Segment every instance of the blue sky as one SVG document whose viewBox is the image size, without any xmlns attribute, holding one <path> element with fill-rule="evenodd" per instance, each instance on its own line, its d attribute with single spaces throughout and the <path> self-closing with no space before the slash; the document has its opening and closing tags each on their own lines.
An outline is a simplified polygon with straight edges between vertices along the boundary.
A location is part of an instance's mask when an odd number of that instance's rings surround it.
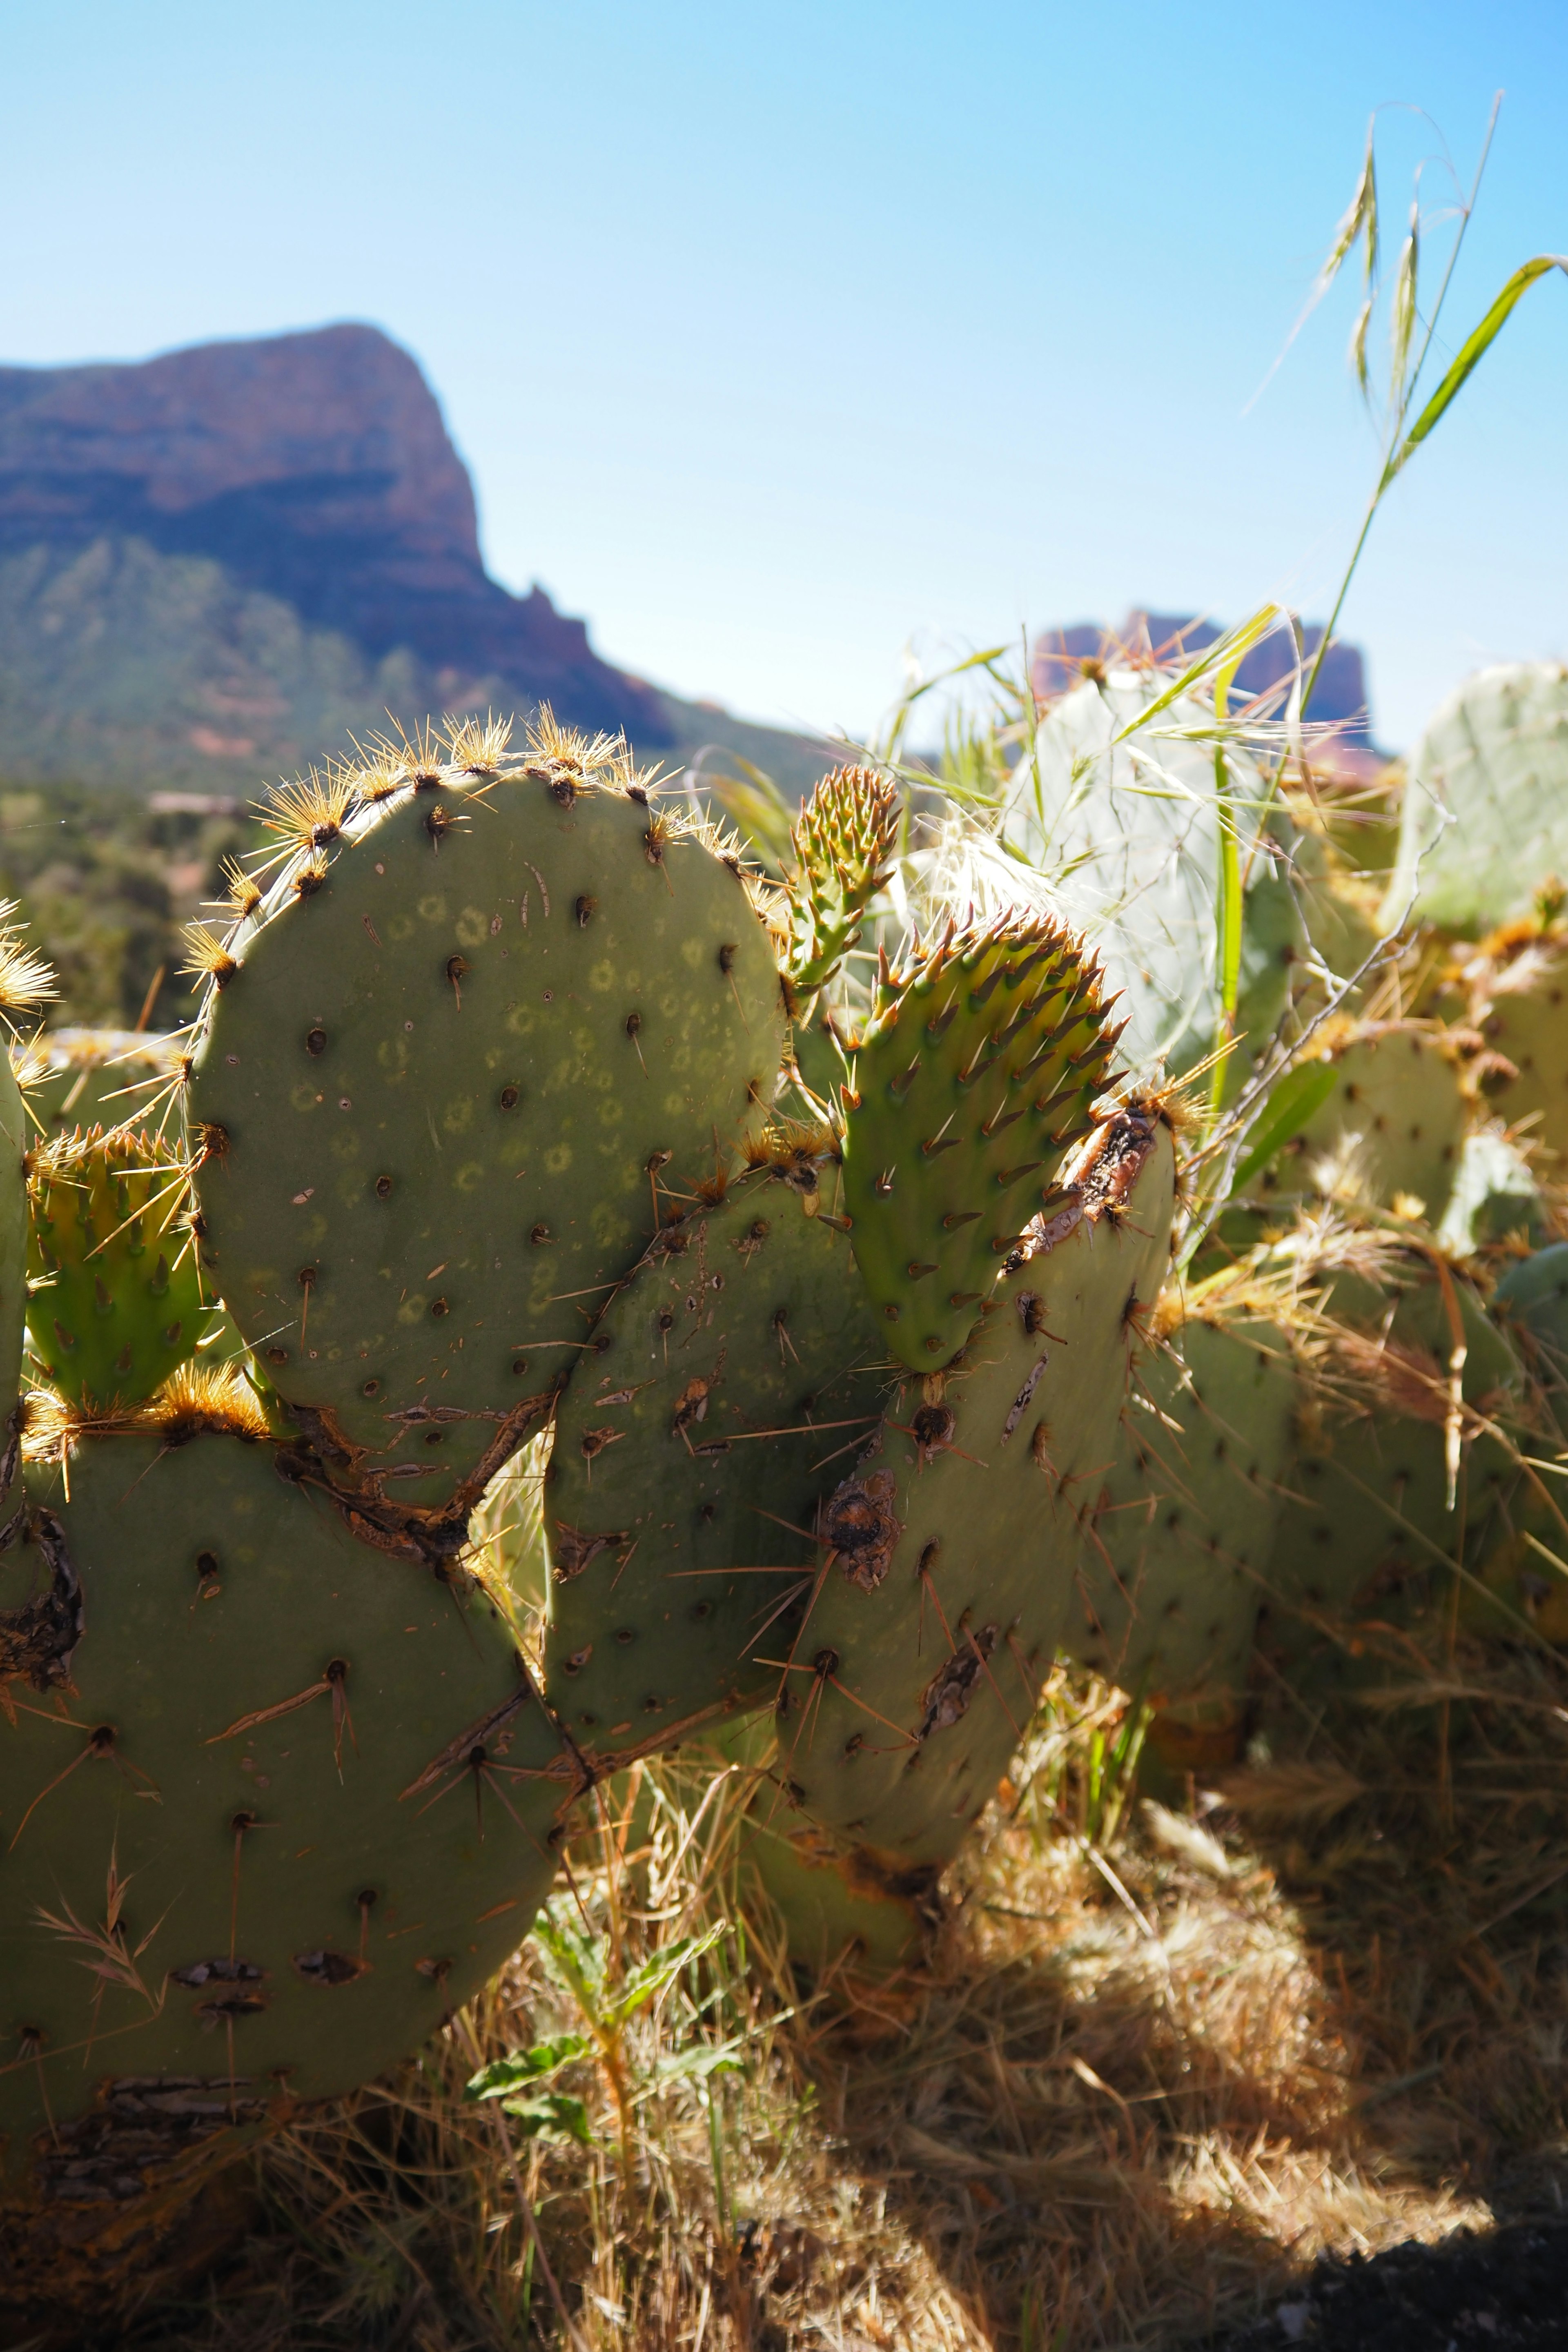
<svg viewBox="0 0 1568 2352">
<path fill-rule="evenodd" d="M 1321 611 L 1353 538 L 1377 447 L 1343 363 L 1354 293 L 1337 287 L 1255 404 L 1352 186 L 1369 112 L 1381 106 L 1384 216 L 1399 224 L 1420 162 L 1431 251 L 1447 194 L 1439 130 L 1468 180 L 1495 90 L 1507 93 L 1493 157 L 1443 325 L 1456 344 L 1519 259 L 1568 247 L 1568 10 L 1560 0 L 1322 0 L 1309 13 L 1218 1 L 1205 10 L 841 0 L 763 6 L 511 0 L 266 1 L 0 0 L 0 79 L 9 156 L 0 193 L 0 358 L 17 363 L 141 355 L 188 341 L 360 317 L 385 327 L 424 362 L 476 480 L 490 568 L 515 587 L 538 578 L 616 662 L 753 716 L 864 731 L 897 689 L 907 644 L 928 659 L 1057 621 L 1118 617 L 1131 601 L 1235 617 L 1271 594 Z M 1481 660 L 1568 652 L 1568 279 L 1538 287 L 1383 515 L 1344 624 L 1368 648 L 1379 733 L 1402 745 L 1446 688 Z"/>
</svg>

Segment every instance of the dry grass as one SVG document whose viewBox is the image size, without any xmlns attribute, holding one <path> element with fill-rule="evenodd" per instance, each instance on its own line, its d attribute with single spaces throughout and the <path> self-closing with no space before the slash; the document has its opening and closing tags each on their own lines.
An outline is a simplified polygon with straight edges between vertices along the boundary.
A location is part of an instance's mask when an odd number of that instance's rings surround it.
<svg viewBox="0 0 1568 2352">
<path fill-rule="evenodd" d="M 794 1982 L 763 1922 L 742 1924 L 732 1837 L 746 1784 L 680 1759 L 624 1788 L 573 1848 L 576 1895 L 557 1892 L 563 1927 L 606 1936 L 611 1990 L 650 1951 L 723 1921 L 731 1931 L 627 2025 L 615 2053 L 636 2154 L 626 2177 L 610 2069 L 586 2057 L 553 2079 L 584 2102 L 595 2141 L 547 2144 L 460 2095 L 481 2062 L 586 2026 L 537 1944 L 400 2079 L 297 2129 L 258 2159 L 261 2223 L 204 2305 L 146 2315 L 135 2343 L 195 2352 L 359 2347 L 448 2352 L 566 2340 L 524 2213 L 531 2211 L 578 2344 L 705 2352 L 1102 2347 L 1175 2344 L 1250 2315 L 1320 2249 L 1372 2249 L 1513 2210 L 1561 2210 L 1568 2162 L 1568 1663 L 1458 1645 L 1436 1685 L 1408 1650 L 1361 1661 L 1362 1695 L 1318 1712 L 1265 1696 L 1249 1766 L 1219 1791 L 1122 1806 L 1131 1740 L 1116 1695 L 1056 1679 L 1026 1753 L 961 1869 L 931 1979 L 851 2017 Z"/>
</svg>

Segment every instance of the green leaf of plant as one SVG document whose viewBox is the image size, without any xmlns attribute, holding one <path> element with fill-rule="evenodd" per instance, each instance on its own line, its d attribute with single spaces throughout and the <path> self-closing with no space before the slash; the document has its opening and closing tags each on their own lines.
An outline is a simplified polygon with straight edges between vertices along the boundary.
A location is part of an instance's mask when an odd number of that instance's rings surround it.
<svg viewBox="0 0 1568 2352">
<path fill-rule="evenodd" d="M 1555 268 L 1568 274 L 1568 256 L 1541 255 L 1521 266 L 1509 279 L 1476 329 L 1467 340 L 1414 425 L 1388 462 L 1379 488 L 1385 488 L 1439 422 L 1530 287 Z"/>
<path fill-rule="evenodd" d="M 568 2033 L 491 2062 L 470 2078 L 463 2090 L 465 2100 L 479 2101 L 508 2095 L 543 2080 L 562 2067 L 589 2054 L 593 2046 L 584 2036 Z"/>
<path fill-rule="evenodd" d="M 597 2021 L 603 1999 L 606 1947 L 605 1938 L 588 1934 L 563 1907 L 553 1903 L 534 1921 L 533 1937 L 550 1974 L 562 1989 L 569 1992 L 590 2019 Z"/>
<path fill-rule="evenodd" d="M 721 1922 L 699 1937 L 684 1937 L 660 1948 L 626 1979 L 607 2014 L 605 2024 L 612 2028 L 621 2026 L 647 2003 L 660 1995 L 689 1962 L 705 1953 L 731 1932 L 729 1922 Z"/>
<path fill-rule="evenodd" d="M 543 2139 L 563 2143 L 569 2139 L 591 2147 L 595 2138 L 584 2102 L 579 2098 L 558 2092 L 543 2092 L 526 2098 L 505 2101 L 504 2112 L 519 2120 L 524 2139 Z"/>
<path fill-rule="evenodd" d="M 655 2080 L 660 2085 L 678 2080 L 706 2081 L 718 2073 L 744 2071 L 744 2061 L 737 2054 L 742 2043 L 736 2042 L 720 2045 L 695 2044 L 686 2050 L 659 2060 L 655 2067 Z"/>
<path fill-rule="evenodd" d="M 1234 1198 L 1309 1121 L 1332 1091 L 1336 1075 L 1331 1063 L 1316 1061 L 1289 1071 L 1271 1090 L 1258 1140 L 1236 1171 L 1230 1195 Z"/>
</svg>

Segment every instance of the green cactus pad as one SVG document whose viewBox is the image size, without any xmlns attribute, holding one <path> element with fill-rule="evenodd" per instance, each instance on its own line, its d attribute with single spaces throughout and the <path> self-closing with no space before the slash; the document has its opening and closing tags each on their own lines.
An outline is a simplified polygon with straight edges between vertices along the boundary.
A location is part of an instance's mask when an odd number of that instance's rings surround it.
<svg viewBox="0 0 1568 2352">
<path fill-rule="evenodd" d="M 827 1547 L 804 1624 L 769 1654 L 787 1661 L 777 1717 L 777 1823 L 786 1831 L 807 1822 L 870 1851 L 870 1874 L 893 1877 L 949 1859 L 994 1786 L 1027 1720 L 1069 1609 L 1084 1525 L 1111 1457 L 1139 1309 L 1152 1301 L 1166 1270 L 1174 1165 L 1168 1129 L 1153 1114 L 1133 1108 L 1103 1122 L 1075 1205 L 1036 1229 L 995 1288 L 994 1307 L 942 1384 L 907 1385 L 879 1437 L 825 1500 L 819 1524 Z"/>
<path fill-rule="evenodd" d="M 206 1262 L 237 1324 L 339 1479 L 405 1524 L 461 1513 L 578 1358 L 596 1308 L 678 1199 L 728 1158 L 775 1080 L 784 1030 L 777 971 L 740 871 L 651 810 L 638 783 L 595 785 L 581 765 L 559 759 L 484 781 L 448 769 L 359 802 L 346 784 L 332 844 L 288 868 L 269 898 L 202 958 L 214 980 L 191 1095 Z"/>
<path fill-rule="evenodd" d="M 1279 1475 L 1289 1446 L 1298 1389 L 1289 1342 L 1278 1327 L 1254 1310 L 1228 1306 L 1223 1276 L 1170 1339 L 1143 1357 L 1126 1407 L 1117 1459 L 1098 1496 L 1091 1541 L 1082 1554 L 1074 1610 L 1063 1644 L 1068 1655 L 1165 1711 L 1199 1706 L 1234 1709 L 1241 1696 L 1280 1505 Z"/>
<path fill-rule="evenodd" d="M 1310 1194 L 1322 1180 L 1336 1192 L 1347 1185 L 1363 1202 L 1387 1207 L 1401 1194 L 1417 1199 L 1428 1224 L 1441 1223 L 1456 1181 L 1468 1114 L 1458 1062 L 1440 1031 L 1421 1023 L 1361 1024 L 1322 1050 L 1318 1058 L 1333 1071 L 1334 1087 L 1319 1109 L 1250 1188 L 1263 1204 Z"/>
<path fill-rule="evenodd" d="M 271 1446 L 170 1427 L 163 1435 L 90 1437 L 59 1467 L 29 1471 L 26 1534 L 0 1558 L 0 1664 L 9 1704 L 0 1726 L 0 2180 L 13 2196 L 46 2200 L 57 2214 L 119 2199 L 129 2211 L 167 2163 L 210 2138 L 217 2154 L 303 2101 L 347 2093 L 412 2052 L 514 1948 L 553 1877 L 552 1823 L 579 1784 L 576 1769 L 520 1665 L 510 1624 L 482 1589 L 381 1557 L 277 1473 Z"/>
<path fill-rule="evenodd" d="M 894 1355 L 915 1371 L 939 1370 L 954 1357 L 991 1293 L 998 1267 L 1043 1202 L 1055 1204 L 1054 1181 L 1068 1151 L 1089 1131 L 1089 1107 L 1104 1084 L 1116 1037 L 1100 992 L 1098 969 L 1068 935 L 1047 920 L 1018 918 L 984 929 L 948 934 L 884 977 L 871 1021 L 852 1050 L 853 1090 L 845 1090 L 844 1183 L 857 1262 Z"/>
<path fill-rule="evenodd" d="M 1286 1651 L 1292 1645 L 1289 1619 L 1342 1616 L 1388 1587 L 1452 1589 L 1453 1562 L 1471 1570 L 1494 1546 L 1521 1481 L 1516 1448 L 1491 1429 L 1517 1421 L 1524 1406 L 1525 1376 L 1519 1356 L 1465 1278 L 1421 1252 L 1384 1249 L 1369 1262 L 1302 1267 L 1318 1283 L 1329 1344 L 1314 1370 L 1316 1393 L 1302 1407 L 1283 1482 L 1296 1498 L 1280 1515 L 1268 1574 L 1271 1607 Z M 1457 1423 L 1451 1420 L 1451 1362 L 1457 1340 L 1466 1349 L 1460 1381 L 1463 1410 Z M 1449 1454 L 1455 1437 L 1458 1446 L 1453 1504 L 1449 1500 Z"/>
<path fill-rule="evenodd" d="M 866 1302 L 846 1240 L 826 1217 L 804 1213 L 817 1198 L 763 1174 L 731 1186 L 725 1199 L 672 1228 L 601 1315 L 589 1353 L 560 1405 L 545 1505 L 553 1569 L 545 1658 L 549 1693 L 582 1748 L 597 1761 L 622 1762 L 723 1711 L 764 1704 L 778 1676 L 752 1655 L 787 1641 L 815 1575 L 813 1532 L 817 1504 L 878 1424 L 889 1370 L 881 1328 Z"/>
<path fill-rule="evenodd" d="M 1510 1128 L 1517 1127 L 1540 1151 L 1542 1172 L 1559 1183 L 1568 1172 L 1568 956 L 1560 929 L 1523 944 L 1517 951 L 1487 958 L 1474 968 L 1470 1017 L 1489 1050 L 1480 1066 L 1481 1087 L 1488 1108 Z"/>
<path fill-rule="evenodd" d="M 49 1142 L 30 1158 L 28 1352 L 40 1373 L 58 1392 L 89 1413 L 146 1400 L 196 1349 L 206 1318 L 188 1213 L 186 1175 L 150 1138 L 94 1130 Z"/>
<path fill-rule="evenodd" d="M 928 1864 L 900 1870 L 852 1842 L 806 1825 L 765 1786 L 742 1823 L 739 1877 L 743 1897 L 758 1886 L 784 1924 L 791 1963 L 831 1981 L 840 1997 L 860 1979 L 876 1985 L 918 1962 L 940 1909 L 935 1897 L 939 1869 Z"/>
<path fill-rule="evenodd" d="M 1527 1349 L 1536 1380 L 1553 1419 L 1568 1436 L 1568 1244 L 1556 1243 L 1538 1250 L 1508 1269 L 1498 1281 L 1491 1300 L 1492 1312 L 1505 1330 Z"/>
<path fill-rule="evenodd" d="M 1399 850 L 1384 911 L 1384 925 L 1393 929 L 1415 914 L 1473 934 L 1524 911 L 1545 875 L 1568 876 L 1568 666 L 1548 662 L 1493 667 L 1468 679 L 1439 708 L 1411 755 L 1404 799 Z"/>
<path fill-rule="evenodd" d="M 899 806 L 893 792 L 872 770 L 855 767 L 836 769 L 819 782 L 790 834 L 794 862 L 787 877 L 791 940 L 784 971 L 793 996 L 803 1004 L 837 973 L 844 956 L 859 937 L 858 923 L 871 898 L 889 877 L 884 866 L 897 835 Z"/>
</svg>

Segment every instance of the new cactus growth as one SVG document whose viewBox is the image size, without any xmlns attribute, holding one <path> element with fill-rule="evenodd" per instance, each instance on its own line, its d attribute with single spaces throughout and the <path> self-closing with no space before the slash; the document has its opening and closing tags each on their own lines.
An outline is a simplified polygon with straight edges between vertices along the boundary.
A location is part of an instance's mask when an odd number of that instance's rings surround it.
<svg viewBox="0 0 1568 2352">
<path fill-rule="evenodd" d="M 549 1686 L 575 1742 L 601 1766 L 621 1763 L 723 1713 L 762 1705 L 777 1686 L 777 1670 L 756 1660 L 789 1640 L 812 1584 L 812 1529 L 820 1497 L 838 1482 L 835 1471 L 877 1428 L 889 1370 L 881 1328 L 864 1297 L 846 1238 L 826 1217 L 804 1213 L 816 1202 L 817 1164 L 805 1144 L 779 1148 L 775 1171 L 758 1171 L 666 1232 L 601 1314 L 584 1360 L 561 1403 L 544 1504 L 552 1568 L 545 1659 Z"/>
<path fill-rule="evenodd" d="M 388 1542 L 447 1546 L 489 1477 L 534 1423 L 584 1349 L 595 1309 L 681 1196 L 734 1153 L 776 1080 L 784 1032 L 776 969 L 741 866 L 658 810 L 642 782 L 610 751 L 542 730 L 528 760 L 509 761 L 499 740 L 351 773 L 279 805 L 288 854 L 266 897 L 241 898 L 231 929 L 199 951 L 209 989 L 191 1097 L 205 1263 L 235 1320 L 361 1517 Z"/>
<path fill-rule="evenodd" d="M 859 940 L 859 921 L 871 898 L 889 878 L 885 865 L 898 830 L 899 806 L 892 790 L 869 769 L 836 768 L 818 783 L 790 834 L 794 863 L 787 876 L 790 933 L 784 977 L 795 1006 L 801 1009 L 840 971 L 845 954 Z"/>
<path fill-rule="evenodd" d="M 911 1370 L 937 1371 L 952 1360 L 991 1294 L 997 1269 L 1040 1207 L 1056 1203 L 1055 1180 L 1068 1153 L 1089 1131 L 1089 1106 L 1103 1086 L 1119 1030 L 1109 1024 L 1098 968 L 1069 936 L 1046 919 L 1015 918 L 980 929 L 949 930 L 893 971 L 884 963 L 870 1020 L 847 1050 L 854 1076 L 845 1094 L 844 1191 L 857 1262 L 893 1354 Z"/>
<path fill-rule="evenodd" d="M 143 1433 L 64 1439 L 61 1458 L 30 1468 L 25 1528 L 0 1560 L 0 1834 L 5 1847 L 0 1930 L 0 2215 L 5 2294 L 91 2292 L 91 2264 L 61 2260 L 61 2242 L 126 2235 L 174 2190 L 308 2100 L 349 2090 L 397 2060 L 477 1990 L 524 1931 L 555 1870 L 551 1829 L 582 1779 L 520 1660 L 510 1620 L 482 1586 L 379 1557 L 278 1473 L 262 1420 L 238 1382 L 187 1374 Z"/>
<path fill-rule="evenodd" d="M 30 1155 L 29 1356 L 51 1388 L 89 1414 L 140 1402 L 195 1352 L 205 1317 L 188 1206 L 188 1179 L 149 1138 L 94 1130 L 55 1139 Z"/>
</svg>

